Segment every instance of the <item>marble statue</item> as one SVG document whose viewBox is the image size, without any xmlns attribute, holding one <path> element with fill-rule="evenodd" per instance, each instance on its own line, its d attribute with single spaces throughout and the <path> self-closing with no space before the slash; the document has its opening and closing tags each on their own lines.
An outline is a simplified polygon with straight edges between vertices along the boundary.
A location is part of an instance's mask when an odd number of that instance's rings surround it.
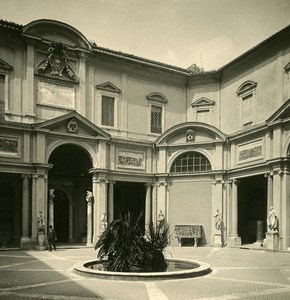
<svg viewBox="0 0 290 300">
<path fill-rule="evenodd" d="M 157 227 L 159 228 L 159 232 L 162 234 L 164 230 L 164 225 L 165 217 L 161 209 L 157 218 Z"/>
<path fill-rule="evenodd" d="M 215 226 L 216 230 L 221 231 L 222 227 L 222 217 L 220 211 L 219 213 L 219 209 L 216 209 L 216 211 L 214 215 L 215 221 Z"/>
<path fill-rule="evenodd" d="M 107 218 L 104 212 L 102 215 L 101 223 L 101 227 L 100 230 L 101 234 L 106 230 L 108 225 Z"/>
<path fill-rule="evenodd" d="M 85 193 L 87 193 L 86 197 L 86 201 L 89 203 L 93 202 L 92 201 L 93 196 L 92 192 L 88 191 Z"/>
<path fill-rule="evenodd" d="M 39 211 L 37 218 L 37 232 L 40 233 L 45 233 L 45 223 L 44 216 L 42 211 Z"/>
<path fill-rule="evenodd" d="M 276 211 L 273 208 L 273 206 L 270 206 L 269 211 L 268 217 L 267 220 L 267 225 L 270 233 L 271 232 L 278 232 L 278 220 Z"/>
</svg>

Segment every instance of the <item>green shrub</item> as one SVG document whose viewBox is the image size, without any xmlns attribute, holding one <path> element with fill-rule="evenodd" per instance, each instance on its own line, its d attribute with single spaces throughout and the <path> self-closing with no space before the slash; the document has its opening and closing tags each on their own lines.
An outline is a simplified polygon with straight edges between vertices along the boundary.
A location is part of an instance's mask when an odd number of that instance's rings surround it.
<svg viewBox="0 0 290 300">
<path fill-rule="evenodd" d="M 98 257 L 101 261 L 105 261 L 105 267 L 108 271 L 131 272 L 140 272 L 163 271 L 167 266 L 163 252 L 169 241 L 169 226 L 158 226 L 155 228 L 152 223 L 148 225 L 149 229 L 148 232 L 144 232 L 143 228 L 140 223 L 142 219 L 142 213 L 138 216 L 137 220 L 132 219 L 132 215 L 129 211 L 124 217 L 120 216 L 119 219 L 115 220 L 109 224 L 107 228 L 100 237 L 95 246 L 96 251 L 98 248 Z"/>
</svg>

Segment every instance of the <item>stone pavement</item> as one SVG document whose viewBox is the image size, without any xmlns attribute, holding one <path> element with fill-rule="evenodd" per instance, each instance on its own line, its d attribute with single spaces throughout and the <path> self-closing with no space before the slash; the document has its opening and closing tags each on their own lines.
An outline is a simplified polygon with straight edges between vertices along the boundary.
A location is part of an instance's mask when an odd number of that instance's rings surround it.
<svg viewBox="0 0 290 300">
<path fill-rule="evenodd" d="M 250 250 L 234 248 L 186 247 L 168 247 L 167 256 L 192 259 L 205 262 L 212 266 L 212 273 L 204 276 L 195 278 L 136 282 L 137 281 L 118 281 L 84 278 L 73 273 L 72 266 L 77 262 L 93 259 L 97 256 L 93 248 L 79 247 L 59 247 L 56 252 L 40 251 L 12 251 L 0 251 L 0 299 L 89 299 L 152 300 L 180 299 L 184 300 L 191 299 L 216 299 L 220 300 L 231 299 L 290 299 L 290 253 L 280 252 L 267 252 L 260 250 Z"/>
</svg>

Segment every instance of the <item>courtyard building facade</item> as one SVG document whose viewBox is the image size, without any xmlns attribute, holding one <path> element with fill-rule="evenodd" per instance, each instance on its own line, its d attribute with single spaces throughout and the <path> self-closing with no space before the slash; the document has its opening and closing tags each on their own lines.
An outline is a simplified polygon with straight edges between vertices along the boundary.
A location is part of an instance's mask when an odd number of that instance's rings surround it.
<svg viewBox="0 0 290 300">
<path fill-rule="evenodd" d="M 156 225 L 160 214 L 173 231 L 177 225 L 199 225 L 202 231 L 197 246 L 235 246 L 251 244 L 261 247 L 266 244 L 267 219 L 270 206 L 274 208 L 277 216 L 276 249 L 283 250 L 290 248 L 290 48 L 290 26 L 283 29 L 218 70 L 206 71 L 194 65 L 184 69 L 98 46 L 73 27 L 58 21 L 41 19 L 22 25 L 0 20 L 0 247 L 15 246 L 34 248 L 37 241 L 40 216 L 46 230 L 50 224 L 57 230 L 59 242 L 95 244 L 107 223 L 130 211 L 136 216 L 143 212 L 144 230 L 151 221 Z M 173 233 L 170 243 L 177 246 L 178 240 Z M 222 222 L 216 227 L 217 214 Z"/>
</svg>

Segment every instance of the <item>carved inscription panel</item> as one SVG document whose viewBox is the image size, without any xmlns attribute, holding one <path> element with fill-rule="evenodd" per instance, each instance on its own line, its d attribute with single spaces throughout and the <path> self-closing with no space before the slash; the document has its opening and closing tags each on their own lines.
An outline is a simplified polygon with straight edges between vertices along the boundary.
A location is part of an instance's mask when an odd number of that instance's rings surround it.
<svg viewBox="0 0 290 300">
<path fill-rule="evenodd" d="M 73 85 L 66 84 L 62 84 L 54 80 L 37 80 L 37 103 L 40 104 L 61 107 L 69 109 L 75 109 L 75 89 Z"/>
<path fill-rule="evenodd" d="M 143 152 L 139 152 L 122 150 L 118 150 L 117 153 L 117 167 L 133 169 L 145 169 L 145 153 Z"/>
</svg>

